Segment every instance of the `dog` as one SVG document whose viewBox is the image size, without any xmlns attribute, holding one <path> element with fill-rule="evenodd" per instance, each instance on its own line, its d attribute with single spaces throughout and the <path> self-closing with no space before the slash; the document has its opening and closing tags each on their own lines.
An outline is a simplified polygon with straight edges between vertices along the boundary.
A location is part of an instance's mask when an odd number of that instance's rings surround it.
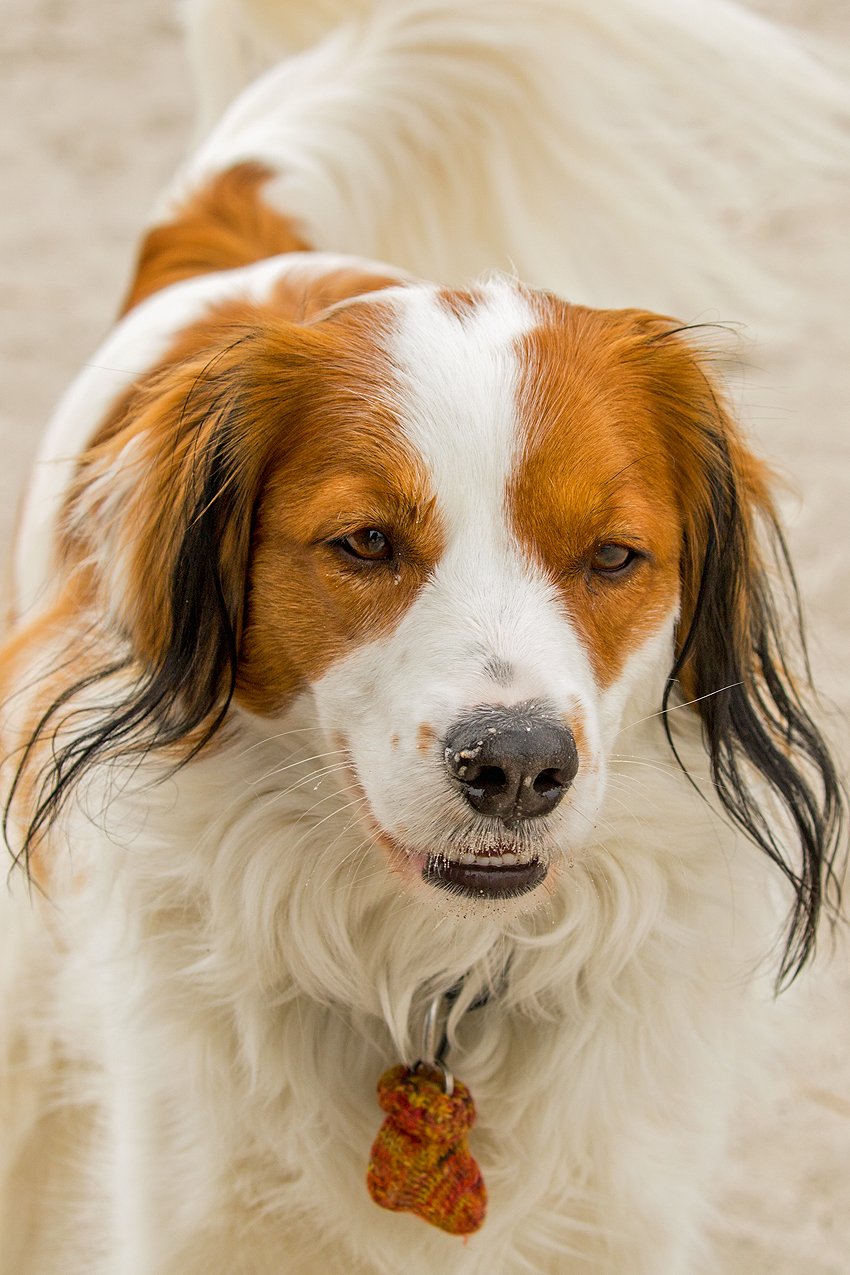
<svg viewBox="0 0 850 1275">
<path fill-rule="evenodd" d="M 377 10 L 269 71 L 231 105 L 176 179 L 144 241 L 122 320 L 58 407 L 33 478 L 18 540 L 16 604 L 2 659 L 6 834 L 18 866 L 2 905 L 3 1272 L 108 1271 L 113 1275 L 359 1272 L 598 1272 L 679 1275 L 694 1269 L 723 1134 L 771 977 L 787 983 L 809 959 L 841 844 L 843 793 L 795 669 L 801 632 L 777 574 L 790 571 L 771 497 L 771 475 L 737 427 L 699 330 L 645 308 L 592 309 L 498 272 L 476 280 L 491 238 L 515 248 L 506 226 L 528 120 L 559 101 L 515 50 L 526 40 L 552 55 L 564 5 L 506 9 L 420 3 Z M 404 1201 L 379 1209 L 365 1182 L 383 1116 L 375 1086 L 398 1063 L 444 1100 L 471 1094 L 478 1116 L 468 1142 L 487 1187 L 486 1219 L 462 1240 Z M 442 169 L 424 134 L 443 121 L 462 138 Z M 483 184 L 454 208 L 468 166 Z M 482 119 L 504 132 L 487 160 Z M 550 144 L 543 127 L 522 162 Z M 714 264 L 733 252 L 718 231 Z M 494 221 L 475 229 L 488 199 Z"/>
</svg>

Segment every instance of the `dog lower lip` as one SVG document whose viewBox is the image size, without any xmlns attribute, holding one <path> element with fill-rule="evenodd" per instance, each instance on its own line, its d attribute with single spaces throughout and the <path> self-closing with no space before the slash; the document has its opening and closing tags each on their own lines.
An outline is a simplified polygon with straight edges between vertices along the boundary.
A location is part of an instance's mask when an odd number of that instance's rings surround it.
<svg viewBox="0 0 850 1275">
<path fill-rule="evenodd" d="M 439 856 L 429 856 L 423 871 L 423 880 L 428 883 L 477 897 L 496 898 L 517 896 L 529 892 L 542 882 L 547 875 L 548 867 L 538 859 L 518 864 L 500 864 L 494 855 L 493 865 L 465 864 Z"/>
</svg>

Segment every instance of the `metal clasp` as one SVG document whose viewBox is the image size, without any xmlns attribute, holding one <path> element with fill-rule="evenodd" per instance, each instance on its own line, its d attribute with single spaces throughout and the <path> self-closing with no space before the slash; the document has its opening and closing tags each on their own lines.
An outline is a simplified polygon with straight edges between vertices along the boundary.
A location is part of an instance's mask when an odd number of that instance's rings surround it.
<svg viewBox="0 0 850 1275">
<path fill-rule="evenodd" d="M 440 992 L 431 1001 L 426 1011 L 423 1024 L 421 1056 L 414 1066 L 414 1071 L 424 1066 L 442 1072 L 445 1096 L 452 1096 L 454 1088 L 453 1076 L 443 1060 L 438 1056 L 438 1029 L 440 1025 L 440 1011 L 446 996 Z"/>
</svg>

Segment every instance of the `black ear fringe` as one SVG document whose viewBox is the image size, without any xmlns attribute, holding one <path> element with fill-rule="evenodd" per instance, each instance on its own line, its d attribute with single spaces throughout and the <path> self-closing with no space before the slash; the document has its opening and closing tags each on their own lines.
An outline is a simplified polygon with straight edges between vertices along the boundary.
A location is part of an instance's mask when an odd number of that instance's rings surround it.
<svg viewBox="0 0 850 1275">
<path fill-rule="evenodd" d="M 668 712 L 671 693 L 686 665 L 691 675 L 717 794 L 728 816 L 780 868 L 795 896 L 776 984 L 778 991 L 791 984 L 814 952 L 819 917 L 824 906 L 837 916 L 841 892 L 836 860 L 843 846 L 846 821 L 845 794 L 826 744 L 800 698 L 783 652 L 789 636 L 783 629 L 764 568 L 754 553 L 726 441 L 717 435 L 711 442 L 722 464 L 712 483 L 712 508 L 697 598 L 690 625 L 666 684 L 661 708 L 668 741 L 684 771 L 672 737 Z M 792 642 L 797 639 L 807 686 L 810 680 L 798 590 L 781 530 L 773 520 L 767 528 L 792 607 Z M 763 780 L 782 806 L 800 850 L 796 862 L 754 788 L 757 779 Z M 747 623 L 742 633 L 739 609 L 742 596 Z"/>
<path fill-rule="evenodd" d="M 226 581 L 219 558 L 223 529 L 241 520 L 246 553 L 251 530 L 252 506 L 246 501 L 230 441 L 233 431 L 227 419 L 222 420 L 195 475 L 196 497 L 186 522 L 170 586 L 170 634 L 161 659 L 130 687 L 122 700 L 72 709 L 67 715 L 61 711 L 80 694 L 127 671 L 134 664 L 132 654 L 104 666 L 67 687 L 44 712 L 22 752 L 3 810 L 2 831 L 15 865 L 23 865 L 30 876 L 30 859 L 40 837 L 55 819 L 76 786 L 98 761 L 134 758 L 139 762 L 150 752 L 178 744 L 193 736 L 191 749 L 174 763 L 171 774 L 182 767 L 212 739 L 225 719 L 236 686 L 238 641 L 243 602 L 244 572 L 238 572 L 241 590 Z M 47 739 L 52 743 L 50 757 L 37 776 L 38 801 L 21 843 L 16 849 L 9 840 L 13 804 L 38 745 Z M 62 745 L 58 742 L 76 717 L 86 725 Z"/>
</svg>

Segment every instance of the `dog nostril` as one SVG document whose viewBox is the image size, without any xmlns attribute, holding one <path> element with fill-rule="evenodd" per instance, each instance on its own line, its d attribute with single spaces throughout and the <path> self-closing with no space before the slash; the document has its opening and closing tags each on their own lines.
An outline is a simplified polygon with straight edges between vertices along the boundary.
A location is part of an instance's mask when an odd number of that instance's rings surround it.
<svg viewBox="0 0 850 1275">
<path fill-rule="evenodd" d="M 558 778 L 559 773 L 563 775 L 565 772 L 557 772 L 551 768 L 540 772 L 533 781 L 533 790 L 539 794 L 548 794 L 556 790 L 566 787 L 570 781 Z"/>
<path fill-rule="evenodd" d="M 479 769 L 478 773 L 467 778 L 465 782 L 472 787 L 495 793 L 503 791 L 507 785 L 507 776 L 501 768 L 493 766 L 486 766 Z"/>
<path fill-rule="evenodd" d="M 530 702 L 509 708 L 497 707 L 480 708 L 459 721 L 449 732 L 445 741 L 445 764 L 449 776 L 475 811 L 507 821 L 536 817 L 552 812 L 576 776 L 579 761 L 573 733 L 541 705 Z"/>
</svg>

